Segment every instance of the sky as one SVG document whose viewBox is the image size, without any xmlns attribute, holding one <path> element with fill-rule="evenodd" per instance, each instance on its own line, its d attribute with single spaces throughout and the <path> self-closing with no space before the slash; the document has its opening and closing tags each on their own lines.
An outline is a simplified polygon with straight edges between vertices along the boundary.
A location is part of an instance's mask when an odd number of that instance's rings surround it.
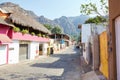
<svg viewBox="0 0 120 80">
<path fill-rule="evenodd" d="M 77 16 L 81 15 L 80 10 L 80 5 L 86 3 L 88 3 L 90 0 L 0 0 L 0 3 L 7 2 L 11 2 L 17 4 L 21 7 L 27 10 L 29 10 L 33 11 L 36 15 L 41 16 L 45 16 L 46 18 L 53 19 L 58 18 L 62 16 L 66 16 L 69 17 L 73 16 Z M 99 4 L 99 0 L 91 0 L 93 2 L 97 4 Z"/>
</svg>

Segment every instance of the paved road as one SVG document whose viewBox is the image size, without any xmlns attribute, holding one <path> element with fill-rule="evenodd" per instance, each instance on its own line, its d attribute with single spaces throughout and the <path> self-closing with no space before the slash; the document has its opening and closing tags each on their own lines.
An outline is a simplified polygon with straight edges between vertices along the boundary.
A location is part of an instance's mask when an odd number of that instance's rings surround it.
<svg viewBox="0 0 120 80">
<path fill-rule="evenodd" d="M 66 49 L 61 52 L 51 55 L 52 56 L 41 57 L 38 59 L 29 61 L 21 62 L 17 64 L 8 65 L 4 65 L 0 66 L 0 80 L 81 80 L 80 77 L 82 71 L 80 65 L 80 54 L 78 50 L 77 51 L 74 47 L 70 47 Z"/>
</svg>

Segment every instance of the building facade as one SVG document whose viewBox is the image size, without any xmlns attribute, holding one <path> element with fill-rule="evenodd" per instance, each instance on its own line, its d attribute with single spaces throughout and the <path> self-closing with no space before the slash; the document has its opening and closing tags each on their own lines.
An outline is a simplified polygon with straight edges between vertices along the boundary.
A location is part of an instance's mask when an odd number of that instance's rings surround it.
<svg viewBox="0 0 120 80">
<path fill-rule="evenodd" d="M 20 16 L 26 18 L 24 19 L 23 19 L 18 16 L 17 16 L 13 13 L 6 12 L 4 9 L 0 9 L 0 54 L 1 52 L 0 57 L 0 65 L 5 64 L 12 64 L 17 63 L 21 61 L 30 60 L 32 60 L 40 56 L 41 56 L 40 53 L 40 47 L 42 50 L 42 55 L 47 55 L 47 51 L 49 39 L 50 38 L 46 37 L 49 31 L 45 28 L 44 27 L 44 26 L 37 22 L 33 19 L 28 17 L 27 15 L 27 17 L 21 13 L 22 14 L 18 13 Z M 24 23 L 27 21 L 31 21 L 30 20 L 34 22 L 32 24 Z M 20 29 L 20 31 L 15 31 L 14 28 L 18 29 Z M 40 28 L 36 28 L 34 25 L 38 26 Z M 25 30 L 29 32 L 29 33 L 25 33 Z M 14 18 L 13 18 L 9 17 L 12 15 Z M 14 19 L 15 18 L 17 19 L 14 21 L 13 21 Z M 30 33 L 32 33 L 33 33 L 34 31 L 34 35 Z M 36 34 L 40 34 L 40 36 L 39 36 Z M 24 29 L 24 33 L 22 32 Z M 42 43 L 42 47 L 41 45 Z M 24 21 L 25 19 L 25 22 Z M 17 25 L 17 28 L 16 27 Z"/>
</svg>

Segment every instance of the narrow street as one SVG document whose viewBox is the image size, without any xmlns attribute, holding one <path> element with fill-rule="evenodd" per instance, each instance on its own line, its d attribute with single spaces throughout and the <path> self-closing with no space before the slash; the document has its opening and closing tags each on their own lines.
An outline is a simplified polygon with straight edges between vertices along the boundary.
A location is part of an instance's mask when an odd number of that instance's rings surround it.
<svg viewBox="0 0 120 80">
<path fill-rule="evenodd" d="M 0 80 L 81 80 L 80 77 L 82 73 L 83 72 L 81 67 L 80 64 L 80 54 L 79 50 L 75 49 L 72 45 L 72 47 L 70 47 L 66 49 L 61 51 L 61 52 L 53 54 L 54 55 L 41 57 L 40 58 L 35 60 L 29 61 L 19 62 L 21 63 L 9 65 L 4 65 L 0 66 Z"/>
</svg>

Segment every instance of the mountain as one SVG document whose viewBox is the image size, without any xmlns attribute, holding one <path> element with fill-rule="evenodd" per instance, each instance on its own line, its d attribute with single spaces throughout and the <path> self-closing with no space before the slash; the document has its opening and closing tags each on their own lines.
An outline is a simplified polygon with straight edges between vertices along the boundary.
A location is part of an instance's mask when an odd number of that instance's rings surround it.
<svg viewBox="0 0 120 80">
<path fill-rule="evenodd" d="M 39 22 L 43 24 L 49 24 L 53 26 L 59 26 L 63 29 L 64 33 L 71 35 L 78 35 L 79 33 L 78 25 L 84 23 L 86 19 L 87 20 L 89 17 L 90 16 L 79 15 L 81 16 L 69 17 L 63 16 L 59 18 L 53 19 L 55 20 L 50 20 L 50 19 L 43 17 L 45 16 L 40 16 L 40 17 L 35 14 L 34 12 L 27 10 L 26 10 L 22 8 L 18 5 L 10 2 L 8 2 L 0 4 L 0 8 L 5 8 L 6 6 L 9 10 L 9 6 L 11 10 L 12 9 L 13 11 L 13 9 L 17 11 L 19 11 L 24 14 L 34 18 L 35 19 Z"/>
<path fill-rule="evenodd" d="M 69 17 L 63 16 L 59 18 L 57 18 L 53 20 L 48 19 L 43 16 L 40 16 L 39 18 L 39 22 L 43 24 L 49 24 L 53 26 L 58 26 L 63 27 L 61 28 L 65 31 L 63 32 L 70 35 L 78 35 L 79 33 L 78 25 L 81 24 L 82 24 L 90 17 L 85 15 L 79 15 L 81 16 Z"/>
<path fill-rule="evenodd" d="M 90 18 L 89 16 L 85 15 L 79 15 L 81 16 L 69 17 L 68 17 L 72 23 L 73 23 L 75 27 L 77 32 L 79 32 L 78 26 L 79 24 L 83 24 L 86 20 Z"/>
<path fill-rule="evenodd" d="M 75 26 L 69 19 L 68 17 L 62 16 L 62 17 L 55 19 L 54 22 L 58 24 L 63 28 L 65 33 L 70 35 L 77 34 Z"/>
<path fill-rule="evenodd" d="M 78 26 L 78 24 L 82 24 L 90 17 L 86 15 L 79 15 L 81 16 L 69 17 L 68 17 L 75 26 Z"/>
<path fill-rule="evenodd" d="M 39 18 L 39 22 L 41 22 L 43 24 L 49 24 L 53 26 L 60 26 L 60 25 L 54 22 L 54 21 L 47 18 L 43 16 L 40 16 Z"/>
</svg>

